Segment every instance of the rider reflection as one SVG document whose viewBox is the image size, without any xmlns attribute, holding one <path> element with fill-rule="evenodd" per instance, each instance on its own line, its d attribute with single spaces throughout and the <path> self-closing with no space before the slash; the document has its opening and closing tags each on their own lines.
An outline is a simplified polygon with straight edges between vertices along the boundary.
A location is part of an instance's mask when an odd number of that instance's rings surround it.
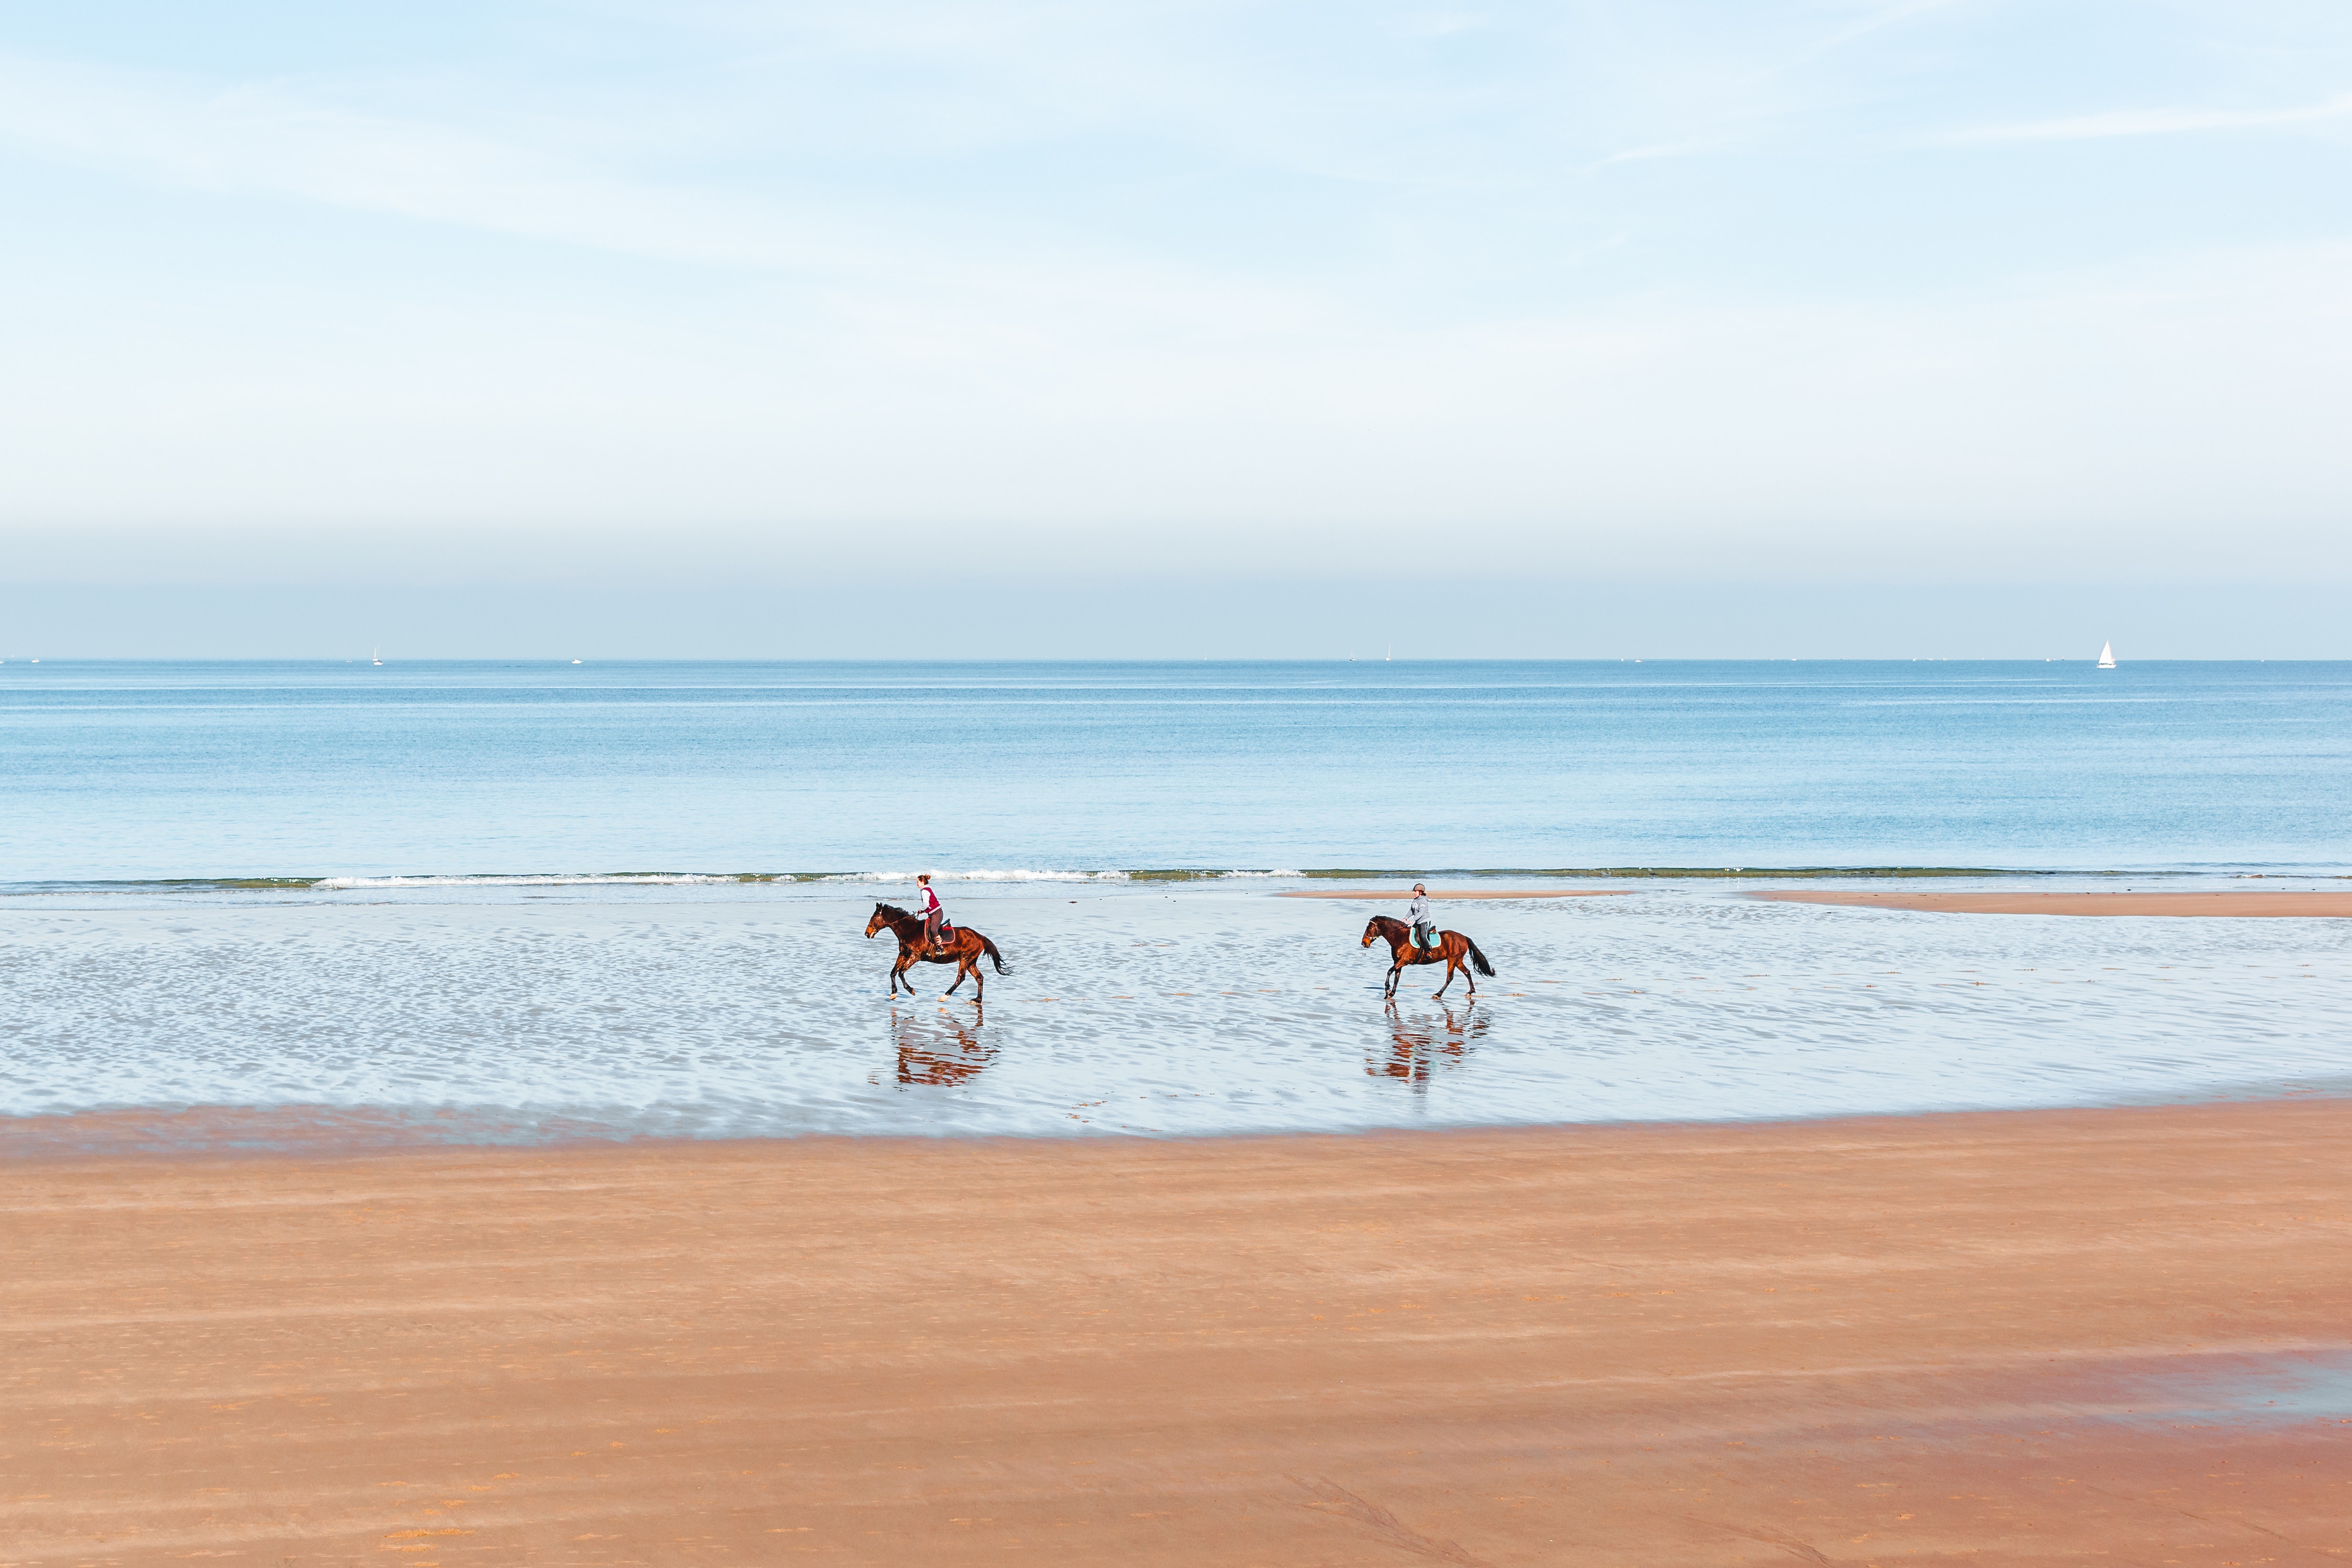
<svg viewBox="0 0 2352 1568">
<path fill-rule="evenodd" d="M 903 1015 L 895 1008 L 892 1012 L 892 1029 L 897 1047 L 897 1082 L 901 1085 L 952 1086 L 968 1082 L 992 1063 L 997 1053 L 994 1047 L 982 1042 L 979 1033 L 983 1021 L 976 1008 L 970 1025 L 948 1015 Z"/>
<path fill-rule="evenodd" d="M 1473 999 L 1459 1008 L 1441 1003 L 1442 1022 L 1421 1012 L 1407 1019 L 1392 1001 L 1386 1008 L 1391 1035 L 1387 1057 L 1370 1056 L 1366 1059 L 1366 1074 L 1407 1082 L 1417 1093 L 1423 1093 L 1441 1058 L 1459 1066 L 1472 1044 L 1486 1033 L 1490 1022 Z"/>
</svg>

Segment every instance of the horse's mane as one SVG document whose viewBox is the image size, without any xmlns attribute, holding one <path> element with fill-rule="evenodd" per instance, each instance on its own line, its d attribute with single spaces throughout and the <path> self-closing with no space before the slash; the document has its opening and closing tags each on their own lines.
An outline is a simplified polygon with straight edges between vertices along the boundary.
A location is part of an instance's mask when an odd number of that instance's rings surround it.
<svg viewBox="0 0 2352 1568">
<path fill-rule="evenodd" d="M 911 917 L 909 912 L 898 906 L 885 903 L 877 902 L 877 912 L 894 919 L 904 919 Z"/>
<path fill-rule="evenodd" d="M 1391 916 L 1375 914 L 1370 918 L 1370 923 L 1374 927 L 1402 929 L 1405 928 L 1406 923 Z"/>
</svg>

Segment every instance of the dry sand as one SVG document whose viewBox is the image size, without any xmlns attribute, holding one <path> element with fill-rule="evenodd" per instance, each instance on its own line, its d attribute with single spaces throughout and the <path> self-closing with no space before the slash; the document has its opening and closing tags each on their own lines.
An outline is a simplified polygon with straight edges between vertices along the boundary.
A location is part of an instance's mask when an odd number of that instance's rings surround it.
<svg viewBox="0 0 2352 1568">
<path fill-rule="evenodd" d="M 2135 916 L 2138 915 L 2230 917 L 2352 917 L 2352 891 L 2311 891 L 1972 893 L 1774 890 L 1750 893 L 1751 897 L 1777 901 L 1950 913 Z"/>
<path fill-rule="evenodd" d="M 1609 896 L 1618 896 L 1635 891 L 1631 889 L 1525 889 L 1488 891 L 1432 891 L 1426 895 L 1433 901 L 1472 900 L 1507 900 Z M 1413 896 L 1410 891 L 1286 891 L 1274 895 L 1286 898 L 1408 901 Z"/>
<path fill-rule="evenodd" d="M 2342 1394 L 2352 1298 L 2352 1103 L 2320 1100 L 2195 1107 L 1943 1116 L 1717 1128 L 1574 1129 L 1183 1142 L 797 1142 L 299 1158 L 19 1160 L 2 1166 L 0 1562 L 14 1564 L 854 1563 L 1436 1564 L 2290 1563 L 2352 1558 L 2352 1408 L 2258 1413 L 2279 1375 L 2333 1372 Z"/>
</svg>

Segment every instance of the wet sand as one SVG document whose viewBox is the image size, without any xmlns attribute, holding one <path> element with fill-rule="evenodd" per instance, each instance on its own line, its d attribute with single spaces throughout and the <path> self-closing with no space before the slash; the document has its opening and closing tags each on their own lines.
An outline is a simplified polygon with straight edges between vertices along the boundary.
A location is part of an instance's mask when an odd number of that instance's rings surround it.
<svg viewBox="0 0 2352 1568">
<path fill-rule="evenodd" d="M 1948 913 L 2135 916 L 2273 917 L 2352 917 L 2352 891 L 2315 891 L 1969 893 L 1771 890 L 1750 893 L 1748 896 L 1761 900 Z"/>
<path fill-rule="evenodd" d="M 1634 889 L 1520 889 L 1490 891 L 1432 891 L 1426 895 L 1433 901 L 1511 900 L 1624 896 Z M 1302 899 L 1408 901 L 1413 896 L 1409 889 L 1402 891 L 1327 891 L 1323 890 L 1288 891 L 1275 894 L 1276 897 Z"/>
<path fill-rule="evenodd" d="M 38 1159 L 0 1164 L 1 1563 L 674 1563 L 698 1562 L 1442 1564 L 2263 1563 L 2339 1560 L 2351 1538 L 2352 1102 L 2311 1101 L 1784 1124 L 1188 1141 L 781 1142 L 310 1157 Z"/>
</svg>

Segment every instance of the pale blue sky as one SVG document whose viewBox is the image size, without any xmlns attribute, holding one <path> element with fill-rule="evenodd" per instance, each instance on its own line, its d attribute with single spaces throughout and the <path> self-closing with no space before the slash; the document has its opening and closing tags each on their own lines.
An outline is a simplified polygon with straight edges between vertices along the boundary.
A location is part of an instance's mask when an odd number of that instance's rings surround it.
<svg viewBox="0 0 2352 1568">
<path fill-rule="evenodd" d="M 1680 5 L 822 4 L 0 4 L 0 527 L 10 535 L 0 652 L 73 633 L 47 587 L 352 591 L 394 622 L 441 585 L 509 586 L 518 605 L 634 588 L 688 628 L 694 593 L 1045 574 L 1105 593 L 1392 581 L 2025 588 L 2172 589 L 2352 583 L 2352 5 L 2327 4 L 1789 0 Z"/>
</svg>

